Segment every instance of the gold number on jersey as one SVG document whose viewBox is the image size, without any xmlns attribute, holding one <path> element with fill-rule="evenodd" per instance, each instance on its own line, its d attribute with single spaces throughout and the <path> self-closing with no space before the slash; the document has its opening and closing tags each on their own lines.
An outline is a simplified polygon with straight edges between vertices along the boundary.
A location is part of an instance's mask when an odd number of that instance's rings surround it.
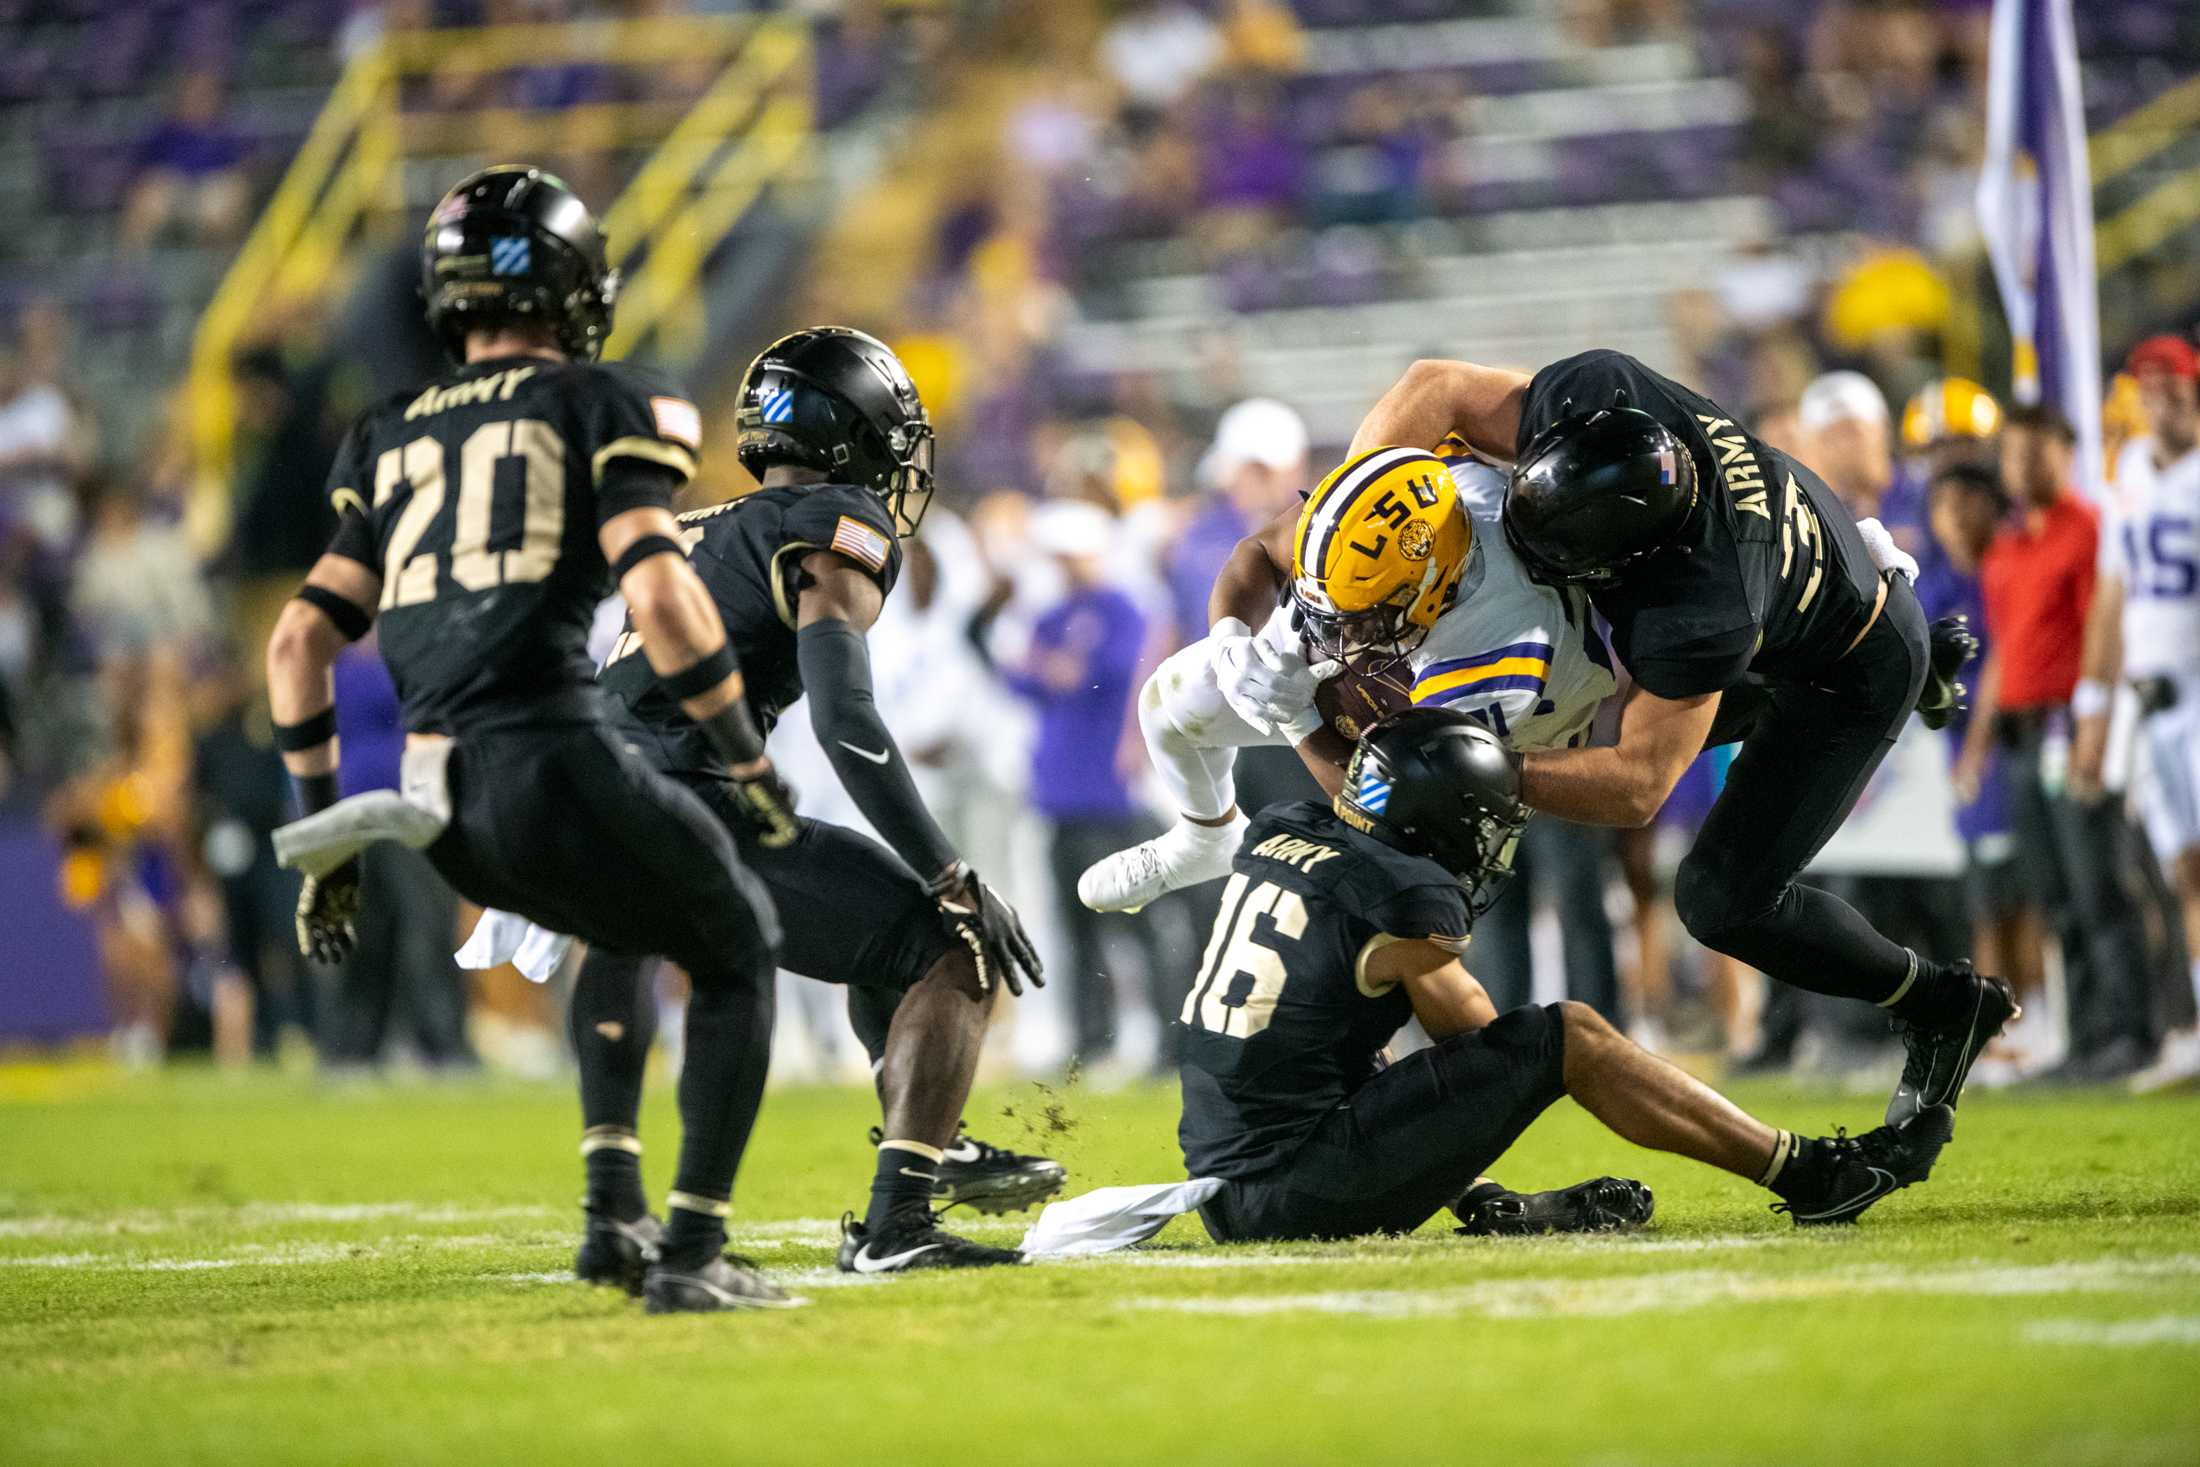
<svg viewBox="0 0 2200 1467">
<path fill-rule="evenodd" d="M 1800 545 L 1811 560 L 1811 569 L 1796 606 L 1798 612 L 1806 611 L 1814 600 L 1824 571 L 1824 548 L 1822 531 L 1802 489 L 1791 474 L 1785 484 L 1787 499 L 1786 516 L 1781 528 L 1782 552 L 1781 579 L 1786 579 L 1793 564 L 1796 547 Z"/>
<path fill-rule="evenodd" d="M 1287 973 L 1281 953 L 1254 937 L 1259 919 L 1270 915 L 1277 937 L 1295 941 L 1304 934 L 1309 917 L 1302 897 L 1269 881 L 1254 885 L 1240 872 L 1230 877 L 1198 978 L 1181 1014 L 1182 1023 L 1217 1034 L 1248 1038 L 1268 1028 Z M 1236 1003 L 1227 1001 L 1240 976 L 1251 978 L 1251 986 Z"/>
<path fill-rule="evenodd" d="M 450 558 L 450 578 L 466 592 L 542 581 L 555 569 L 565 530 L 565 448 L 555 429 L 538 419 L 486 423 L 471 433 L 460 449 L 459 481 Z M 412 495 L 393 530 L 386 554 L 382 607 L 406 606 L 434 599 L 438 592 L 436 554 L 414 552 L 446 500 L 444 453 L 439 439 L 426 435 L 382 454 L 377 462 L 375 502 L 384 503 L 401 480 L 412 484 Z M 520 545 L 500 553 L 489 549 L 497 465 L 510 457 L 522 461 L 524 481 Z"/>
</svg>

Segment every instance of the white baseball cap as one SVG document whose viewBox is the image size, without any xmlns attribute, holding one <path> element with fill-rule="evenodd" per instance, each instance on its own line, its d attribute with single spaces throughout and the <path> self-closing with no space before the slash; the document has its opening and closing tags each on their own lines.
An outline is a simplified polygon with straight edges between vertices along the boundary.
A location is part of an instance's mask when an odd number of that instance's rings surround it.
<svg viewBox="0 0 2200 1467">
<path fill-rule="evenodd" d="M 1200 461 L 1200 477 L 1209 484 L 1219 484 L 1245 464 L 1258 464 L 1280 472 L 1304 465 L 1309 449 L 1309 435 L 1302 417 L 1286 404 L 1271 398 L 1252 398 L 1238 402 L 1224 412 L 1218 422 L 1212 446 Z"/>
<path fill-rule="evenodd" d="M 1036 506 L 1028 519 L 1026 532 L 1028 543 L 1042 553 L 1061 556 L 1082 556 L 1106 553 L 1113 544 L 1116 526 L 1115 518 L 1095 504 L 1081 500 L 1051 499 Z"/>
<path fill-rule="evenodd" d="M 1802 393 L 1797 409 L 1799 425 L 1805 432 L 1816 432 L 1841 421 L 1889 422 L 1891 414 L 1886 398 L 1870 378 L 1860 372 L 1843 370 L 1824 374 L 1813 380 Z"/>
</svg>

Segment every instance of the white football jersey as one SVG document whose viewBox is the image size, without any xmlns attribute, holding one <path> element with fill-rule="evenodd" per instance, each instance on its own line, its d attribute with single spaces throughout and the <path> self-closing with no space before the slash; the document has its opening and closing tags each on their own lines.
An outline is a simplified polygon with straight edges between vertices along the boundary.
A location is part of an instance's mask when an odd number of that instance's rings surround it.
<svg viewBox="0 0 2200 1467">
<path fill-rule="evenodd" d="M 1452 474 L 1473 527 L 1473 542 L 1458 596 L 1411 657 L 1414 703 L 1458 708 L 1483 721 L 1515 749 L 1570 747 L 1585 742 L 1597 708 L 1616 688 L 1611 656 L 1596 628 L 1586 594 L 1547 586 L 1531 578 L 1504 538 L 1499 520 L 1508 475 L 1478 459 L 1453 461 Z"/>
<path fill-rule="evenodd" d="M 2200 668 L 2200 447 L 2165 466 L 2157 463 L 2154 440 L 2143 437 L 2128 443 L 2119 457 L 2101 542 L 2101 565 L 2121 578 L 2125 593 L 2122 622 L 2124 672 L 2127 677 L 2152 677 Z"/>
</svg>

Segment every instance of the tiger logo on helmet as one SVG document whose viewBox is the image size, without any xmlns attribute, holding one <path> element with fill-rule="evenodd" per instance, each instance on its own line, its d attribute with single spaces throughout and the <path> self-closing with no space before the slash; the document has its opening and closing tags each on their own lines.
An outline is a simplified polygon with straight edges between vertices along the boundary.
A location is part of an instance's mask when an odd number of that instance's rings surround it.
<svg viewBox="0 0 2200 1467">
<path fill-rule="evenodd" d="M 1417 647 L 1456 598 L 1473 543 L 1472 521 L 1460 506 L 1450 466 L 1433 452 L 1388 446 L 1357 455 L 1332 471 L 1315 489 L 1302 510 L 1295 536 L 1291 601 L 1300 632 L 1320 655 L 1356 666 L 1405 656 Z"/>
</svg>

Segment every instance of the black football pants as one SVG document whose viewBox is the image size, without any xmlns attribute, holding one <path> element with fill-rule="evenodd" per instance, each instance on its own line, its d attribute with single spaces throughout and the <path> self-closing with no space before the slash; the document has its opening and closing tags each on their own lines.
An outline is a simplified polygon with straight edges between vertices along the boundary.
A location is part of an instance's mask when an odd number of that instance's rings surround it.
<svg viewBox="0 0 2200 1467">
<path fill-rule="evenodd" d="M 1676 877 L 1674 901 L 1681 920 L 1695 939 L 1800 989 L 1878 1003 L 1906 980 L 1910 952 L 1878 932 L 1849 904 L 1796 880 L 1844 821 L 1911 715 L 1928 670 L 1928 636 L 1924 615 L 1906 579 L 1894 577 L 1879 617 L 1858 645 L 1805 682 L 1732 689 L 1724 699 L 1711 742 L 1742 740 L 1724 786 Z"/>
<path fill-rule="evenodd" d="M 694 794 L 652 769 L 601 725 L 480 731 L 461 738 L 450 759 L 451 825 L 426 853 L 452 887 L 476 903 L 519 913 L 548 930 L 572 934 L 609 953 L 670 956 L 689 972 L 693 988 L 686 1021 L 686 1060 L 678 1088 L 684 1132 L 674 1190 L 714 1199 L 726 1199 L 762 1099 L 774 1016 L 774 957 L 780 934 L 769 896 L 739 858 L 731 835 Z"/>
</svg>

